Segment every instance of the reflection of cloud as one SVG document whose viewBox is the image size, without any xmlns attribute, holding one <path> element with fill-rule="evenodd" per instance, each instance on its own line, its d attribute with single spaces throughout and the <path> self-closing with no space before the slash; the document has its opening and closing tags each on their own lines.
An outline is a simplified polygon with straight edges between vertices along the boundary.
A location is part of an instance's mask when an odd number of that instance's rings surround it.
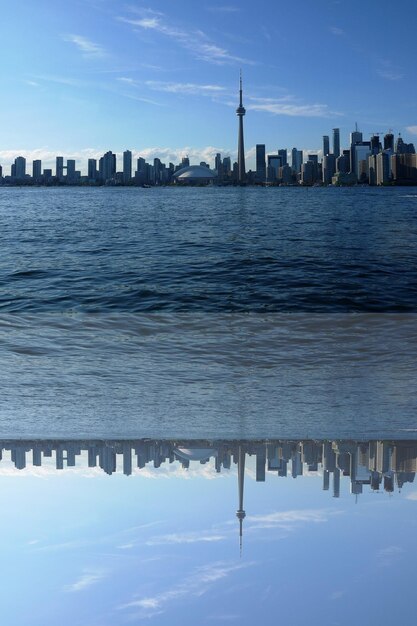
<svg viewBox="0 0 417 626">
<path fill-rule="evenodd" d="M 399 546 L 393 545 L 380 549 L 377 553 L 377 558 L 380 566 L 385 567 L 390 565 L 400 557 L 400 555 L 404 553 L 404 549 Z"/>
<path fill-rule="evenodd" d="M 263 515 L 248 516 L 247 521 L 251 529 L 281 528 L 291 529 L 296 525 L 302 523 L 320 523 L 327 522 L 329 513 L 326 509 L 318 509 L 316 510 L 295 510 L 276 512 Z"/>
<path fill-rule="evenodd" d="M 184 581 L 167 590 L 152 596 L 132 600 L 132 601 L 119 607 L 122 610 L 135 611 L 135 617 L 144 618 L 150 618 L 165 611 L 167 605 L 178 600 L 183 600 L 189 597 L 200 596 L 207 592 L 213 584 L 228 577 L 237 571 L 252 564 L 253 563 L 239 564 L 221 562 L 217 562 L 196 569 L 191 576 L 187 577 Z"/>
<path fill-rule="evenodd" d="M 152 538 L 146 542 L 146 545 L 155 545 L 178 544 L 185 544 L 218 542 L 224 540 L 226 537 L 222 535 L 207 534 L 203 535 L 200 533 L 178 533 L 174 534 L 170 534 L 158 536 Z"/>
<path fill-rule="evenodd" d="M 82 591 L 87 588 L 99 582 L 105 578 L 106 574 L 103 570 L 85 570 L 78 580 L 71 584 L 64 587 L 64 591 L 69 592 L 77 592 Z"/>
</svg>

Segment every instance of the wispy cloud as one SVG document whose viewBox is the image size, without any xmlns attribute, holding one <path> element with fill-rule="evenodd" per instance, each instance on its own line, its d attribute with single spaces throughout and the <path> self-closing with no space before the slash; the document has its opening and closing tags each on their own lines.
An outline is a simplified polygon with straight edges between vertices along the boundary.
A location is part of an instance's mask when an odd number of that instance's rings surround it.
<svg viewBox="0 0 417 626">
<path fill-rule="evenodd" d="M 401 80 L 404 76 L 403 71 L 397 66 L 393 64 L 390 60 L 384 59 L 378 59 L 379 66 L 376 71 L 377 71 L 378 76 L 387 80 L 394 81 Z"/>
<path fill-rule="evenodd" d="M 415 492 L 412 492 L 406 496 L 406 499 L 411 500 L 417 500 L 417 491 L 413 491 Z M 417 126 L 409 126 L 411 127 L 407 127 L 407 129 L 410 133 L 415 134 L 417 135 Z"/>
<path fill-rule="evenodd" d="M 170 534 L 153 537 L 146 542 L 146 545 L 156 545 L 179 544 L 210 543 L 217 542 L 227 539 L 224 535 L 214 534 L 188 533 L 178 533 L 176 534 Z"/>
<path fill-rule="evenodd" d="M 256 111 L 267 112 L 276 115 L 280 115 L 294 117 L 319 117 L 328 118 L 340 115 L 340 113 L 331 111 L 328 105 L 319 103 L 307 104 L 292 102 L 290 96 L 277 99 L 269 99 L 251 98 L 249 103 L 246 109 Z"/>
<path fill-rule="evenodd" d="M 107 53 L 104 48 L 100 45 L 92 41 L 87 38 L 80 35 L 72 34 L 62 36 L 64 40 L 71 43 L 75 45 L 80 52 L 86 57 L 93 58 L 102 58 L 107 56 Z"/>
<path fill-rule="evenodd" d="M 378 563 L 380 567 L 384 567 L 391 566 L 393 562 L 397 561 L 404 552 L 404 549 L 401 547 L 396 545 L 392 545 L 381 549 L 377 553 L 377 557 Z"/>
<path fill-rule="evenodd" d="M 190 95 L 200 95 L 211 96 L 221 94 L 226 91 L 224 87 L 213 84 L 206 84 L 184 83 L 174 82 L 152 81 L 146 81 L 145 84 L 151 89 L 170 93 Z"/>
<path fill-rule="evenodd" d="M 344 30 L 338 27 L 334 26 L 330 26 L 329 29 L 332 34 L 336 36 L 340 36 L 344 35 Z"/>
<path fill-rule="evenodd" d="M 207 6 L 206 8 L 208 11 L 222 13 L 235 13 L 240 11 L 240 8 L 234 5 L 214 5 L 212 6 Z"/>
<path fill-rule="evenodd" d="M 64 591 L 69 592 L 78 592 L 82 591 L 91 586 L 98 583 L 106 577 L 106 572 L 99 570 L 85 570 L 81 575 L 75 582 L 64 587 Z"/>
<path fill-rule="evenodd" d="M 140 598 L 135 598 L 130 602 L 119 607 L 122 610 L 127 610 L 135 614 L 135 617 L 142 618 L 149 618 L 164 612 L 167 606 L 173 602 L 187 599 L 189 597 L 201 596 L 212 586 L 217 582 L 226 578 L 237 571 L 254 564 L 252 563 L 240 564 L 220 562 L 216 562 L 196 569 L 191 575 L 178 584 L 169 589 L 154 595 Z"/>
<path fill-rule="evenodd" d="M 129 18 L 123 16 L 118 18 L 119 20 L 137 28 L 149 31 L 153 31 L 165 36 L 187 50 L 195 57 L 201 60 L 219 65 L 232 64 L 236 63 L 253 65 L 254 62 L 232 54 L 227 49 L 216 44 L 201 30 L 185 30 L 169 23 L 162 14 L 146 9 L 142 9 L 142 16 Z"/>
</svg>

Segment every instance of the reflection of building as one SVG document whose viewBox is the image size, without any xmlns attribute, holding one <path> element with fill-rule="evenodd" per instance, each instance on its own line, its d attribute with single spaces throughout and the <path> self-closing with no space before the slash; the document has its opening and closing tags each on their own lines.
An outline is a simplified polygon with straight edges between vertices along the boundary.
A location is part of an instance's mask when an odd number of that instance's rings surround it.
<svg viewBox="0 0 417 626">
<path fill-rule="evenodd" d="M 132 474 L 135 467 L 141 469 L 151 462 L 156 469 L 166 463 L 179 462 L 186 470 L 193 463 L 205 464 L 212 463 L 217 471 L 229 470 L 234 463 L 238 467 L 239 489 L 239 501 L 238 518 L 241 522 L 245 518 L 243 506 L 243 484 L 246 454 L 255 458 L 256 482 L 265 482 L 267 472 L 276 474 L 281 477 L 291 476 L 295 478 L 309 472 L 323 472 L 323 490 L 332 490 L 335 497 L 339 496 L 343 476 L 350 479 L 351 494 L 361 494 L 365 484 L 373 490 L 383 489 L 388 492 L 392 491 L 395 484 L 400 487 L 407 482 L 413 482 L 417 471 L 417 441 L 322 441 L 308 440 L 302 441 L 282 440 L 256 441 L 205 441 L 129 440 L 101 441 L 97 440 L 27 441 L 2 440 L 0 444 L 0 463 L 5 461 L 5 452 L 10 452 L 11 461 L 18 470 L 26 469 L 28 462 L 28 454 L 32 452 L 32 466 L 39 467 L 48 458 L 54 457 L 56 470 L 77 466 L 77 459 L 82 455 L 87 459 L 88 468 L 98 467 L 110 475 L 119 470 L 126 475 Z"/>
</svg>

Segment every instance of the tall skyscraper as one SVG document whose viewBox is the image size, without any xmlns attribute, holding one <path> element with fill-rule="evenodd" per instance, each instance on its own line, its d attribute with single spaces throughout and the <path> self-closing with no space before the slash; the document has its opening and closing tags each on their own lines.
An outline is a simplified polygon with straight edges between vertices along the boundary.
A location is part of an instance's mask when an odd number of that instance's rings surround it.
<svg viewBox="0 0 417 626">
<path fill-rule="evenodd" d="M 20 156 L 15 159 L 14 164 L 14 175 L 17 179 L 21 180 L 25 178 L 26 176 L 26 159 Z"/>
<path fill-rule="evenodd" d="M 95 159 L 92 158 L 88 159 L 88 179 L 91 180 L 96 180 L 97 176 L 97 160 Z"/>
<path fill-rule="evenodd" d="M 61 156 L 57 156 L 56 159 L 56 177 L 58 180 L 62 180 L 63 178 L 64 162 L 64 158 Z"/>
<path fill-rule="evenodd" d="M 223 174 L 223 170 L 221 154 L 220 153 L 216 153 L 215 160 L 215 169 L 219 178 L 222 178 Z"/>
<path fill-rule="evenodd" d="M 76 176 L 75 173 L 76 162 L 72 159 L 68 159 L 66 167 L 67 171 L 67 182 L 74 182 Z"/>
<path fill-rule="evenodd" d="M 278 155 L 280 156 L 281 160 L 281 166 L 284 166 L 288 164 L 287 150 L 285 149 L 278 149 Z"/>
<path fill-rule="evenodd" d="M 33 181 L 36 182 L 40 182 L 42 175 L 42 167 L 41 160 L 34 160 L 32 166 L 32 173 Z"/>
<path fill-rule="evenodd" d="M 390 150 L 394 153 L 394 136 L 392 132 L 390 130 L 384 137 L 384 150 Z"/>
<path fill-rule="evenodd" d="M 123 182 L 126 184 L 130 182 L 132 177 L 132 153 L 130 150 L 126 150 L 123 154 Z"/>
<path fill-rule="evenodd" d="M 303 152 L 294 148 L 293 148 L 291 152 L 292 158 L 292 168 L 295 173 L 299 174 L 301 171 L 301 167 L 303 160 Z"/>
<path fill-rule="evenodd" d="M 245 166 L 244 138 L 243 127 L 243 118 L 246 112 L 242 102 L 242 77 L 240 74 L 240 89 L 239 91 L 240 95 L 239 106 L 236 111 L 236 113 L 239 119 L 238 147 L 238 182 L 242 184 L 245 182 L 246 175 Z"/>
<path fill-rule="evenodd" d="M 266 179 L 266 163 L 265 148 L 265 144 L 256 144 L 256 178 L 258 182 L 264 183 Z"/>
<path fill-rule="evenodd" d="M 338 128 L 334 128 L 333 131 L 333 153 L 336 159 L 340 156 L 340 129 Z"/>
<path fill-rule="evenodd" d="M 350 135 L 350 171 L 355 174 L 357 170 L 356 163 L 356 159 L 355 161 L 356 155 L 355 146 L 361 144 L 363 140 L 363 135 L 358 129 L 357 122 L 355 125 L 355 130 Z"/>
<path fill-rule="evenodd" d="M 330 153 L 330 142 L 329 137 L 330 136 L 327 135 L 323 136 L 323 157 L 328 156 Z"/>
</svg>

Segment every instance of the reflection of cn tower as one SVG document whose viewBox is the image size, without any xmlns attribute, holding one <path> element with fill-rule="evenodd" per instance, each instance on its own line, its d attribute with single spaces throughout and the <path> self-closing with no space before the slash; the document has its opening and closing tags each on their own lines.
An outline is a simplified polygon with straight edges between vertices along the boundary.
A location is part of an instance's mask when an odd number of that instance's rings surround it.
<svg viewBox="0 0 417 626">
<path fill-rule="evenodd" d="M 240 547 L 240 551 L 242 551 L 243 520 L 246 515 L 244 508 L 243 510 L 244 488 L 244 483 L 245 461 L 245 451 L 243 450 L 241 445 L 239 445 L 238 452 L 238 479 L 239 501 L 239 508 L 236 513 L 236 515 L 239 521 L 239 529 Z"/>
</svg>

